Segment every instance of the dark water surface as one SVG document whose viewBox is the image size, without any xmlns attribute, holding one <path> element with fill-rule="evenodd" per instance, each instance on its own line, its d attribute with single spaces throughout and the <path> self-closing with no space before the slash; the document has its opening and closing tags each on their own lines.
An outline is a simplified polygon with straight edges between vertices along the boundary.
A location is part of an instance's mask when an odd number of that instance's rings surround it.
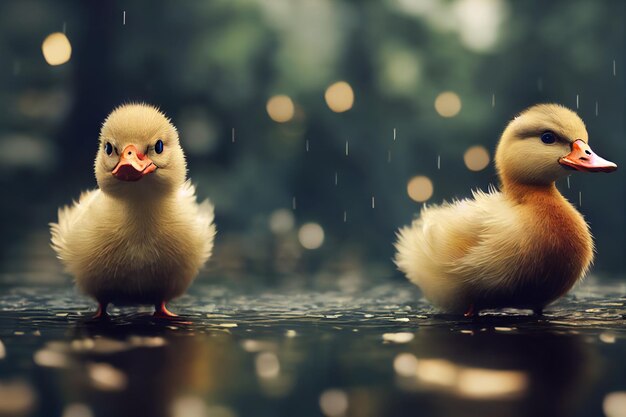
<svg viewBox="0 0 626 417">
<path fill-rule="evenodd" d="M 437 314 L 408 283 L 381 284 L 359 292 L 266 289 L 244 290 L 222 285 L 195 285 L 190 294 L 171 304 L 171 309 L 182 316 L 176 320 L 153 320 L 148 308 L 111 309 L 111 321 L 89 321 L 96 305 L 66 285 L 3 285 L 0 291 L 0 415 L 85 417 L 94 416 L 215 416 L 219 417 L 276 416 L 622 416 L 626 405 L 626 285 L 588 282 L 537 318 L 524 312 L 485 312 L 476 320 Z"/>
</svg>

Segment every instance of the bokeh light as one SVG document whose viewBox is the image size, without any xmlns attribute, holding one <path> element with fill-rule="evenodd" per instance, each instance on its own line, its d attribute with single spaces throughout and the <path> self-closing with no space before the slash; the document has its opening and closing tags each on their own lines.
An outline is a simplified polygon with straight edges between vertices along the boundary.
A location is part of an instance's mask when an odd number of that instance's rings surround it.
<svg viewBox="0 0 626 417">
<path fill-rule="evenodd" d="M 93 387 L 99 390 L 106 391 L 120 391 L 125 389 L 128 383 L 128 379 L 125 373 L 107 363 L 92 363 L 87 366 L 87 371 L 92 383 Z"/>
<path fill-rule="evenodd" d="M 33 356 L 33 360 L 37 365 L 45 367 L 55 367 L 59 368 L 67 366 L 69 363 L 69 359 L 65 353 L 56 351 L 48 348 L 44 348 L 35 352 Z"/>
<path fill-rule="evenodd" d="M 319 248 L 323 244 L 324 240 L 324 230 L 319 224 L 315 223 L 305 223 L 299 230 L 298 234 L 298 238 L 301 244 L 304 248 L 312 250 Z"/>
<path fill-rule="evenodd" d="M 606 417 L 626 417 L 626 391 L 616 391 L 608 394 L 604 397 L 603 404 L 603 410 Z"/>
<path fill-rule="evenodd" d="M 283 234 L 288 232 L 292 230 L 294 226 L 295 220 L 292 211 L 287 209 L 278 209 L 271 213 L 269 220 L 269 226 L 271 231 L 275 234 Z"/>
<path fill-rule="evenodd" d="M 464 155 L 464 162 L 467 168 L 472 171 L 480 171 L 484 169 L 488 166 L 490 161 L 490 157 L 489 153 L 485 147 L 481 146 L 473 146 L 468 148 Z"/>
<path fill-rule="evenodd" d="M 462 44 L 473 51 L 481 52 L 485 52 L 494 48 L 499 38 L 500 27 L 507 17 L 507 4 L 502 0 L 458 0 L 452 3 L 451 11 L 455 18 L 456 23 L 455 27 L 459 34 Z"/>
<path fill-rule="evenodd" d="M 203 399 L 199 397 L 191 395 L 186 395 L 175 399 L 172 404 L 171 409 L 171 417 L 199 417 L 207 415 L 207 406 Z"/>
<path fill-rule="evenodd" d="M 395 333 L 384 333 L 382 337 L 384 342 L 399 343 L 397 344 L 408 343 L 414 339 L 414 334 L 409 332 L 399 332 Z"/>
<path fill-rule="evenodd" d="M 283 95 L 277 95 L 270 98 L 267 103 L 266 108 L 268 114 L 270 118 L 276 122 L 281 123 L 285 123 L 289 121 L 293 118 L 295 112 L 295 108 L 294 104 L 292 100 L 289 96 Z"/>
<path fill-rule="evenodd" d="M 418 359 L 413 354 L 409 353 L 401 353 L 394 358 L 393 367 L 396 373 L 401 376 L 408 377 L 413 377 L 416 375 Z"/>
<path fill-rule="evenodd" d="M 8 381 L 0 381 L 0 415 L 5 416 L 22 416 L 31 415 L 31 412 L 35 405 L 37 399 L 35 391 L 31 385 L 22 381 L 16 381 L 12 382 Z"/>
<path fill-rule="evenodd" d="M 465 369 L 461 369 L 459 373 L 456 387 L 460 396 L 467 398 L 478 399 L 490 399 L 516 396 L 525 391 L 528 385 L 528 377 L 524 372 L 512 370 L 500 370 L 476 368 L 469 368 Z"/>
<path fill-rule="evenodd" d="M 340 417 L 344 415 L 348 409 L 349 403 L 348 396 L 344 391 L 337 389 L 330 389 L 323 392 L 320 397 L 319 402 L 320 408 L 324 415 L 331 417 Z"/>
<path fill-rule="evenodd" d="M 69 61 L 71 57 L 72 48 L 68 38 L 64 33 L 59 32 L 55 32 L 46 37 L 42 44 L 42 51 L 45 59 L 48 64 L 54 66 L 61 65 Z"/>
<path fill-rule="evenodd" d="M 434 106 L 438 114 L 443 117 L 450 118 L 456 116 L 460 112 L 462 105 L 460 97 L 455 93 L 450 91 L 446 91 L 438 95 L 435 100 Z"/>
<path fill-rule="evenodd" d="M 269 352 L 263 352 L 256 357 L 255 364 L 257 375 L 262 378 L 275 378 L 279 375 L 280 371 L 280 363 L 275 353 Z"/>
<path fill-rule="evenodd" d="M 444 359 L 422 359 L 417 362 L 416 371 L 416 375 L 419 380 L 426 384 L 447 387 L 452 387 L 456 383 L 458 376 L 458 369 L 456 365 L 449 361 Z"/>
<path fill-rule="evenodd" d="M 81 403 L 72 403 L 63 408 L 62 417 L 93 417 L 94 415 L 93 411 L 88 405 Z"/>
<path fill-rule="evenodd" d="M 353 106 L 354 100 L 354 93 L 352 88 L 346 81 L 339 81 L 328 87 L 325 93 L 325 99 L 328 106 L 332 111 L 340 113 L 350 110 Z"/>
<path fill-rule="evenodd" d="M 424 202 L 431 198 L 434 190 L 432 182 L 428 177 L 424 176 L 416 176 L 411 179 L 408 183 L 407 188 L 407 193 L 411 199 L 417 202 Z"/>
</svg>

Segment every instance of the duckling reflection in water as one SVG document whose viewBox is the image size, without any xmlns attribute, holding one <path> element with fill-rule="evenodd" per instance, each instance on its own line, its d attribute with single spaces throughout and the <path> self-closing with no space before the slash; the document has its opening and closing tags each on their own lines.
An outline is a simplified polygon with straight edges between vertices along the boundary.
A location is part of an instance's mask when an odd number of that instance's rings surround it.
<svg viewBox="0 0 626 417">
<path fill-rule="evenodd" d="M 146 104 L 127 104 L 117 108 L 106 119 L 101 130 L 95 164 L 95 171 L 98 188 L 82 194 L 76 203 L 59 209 L 58 222 L 51 224 L 52 246 L 68 271 L 73 275 L 80 290 L 98 301 L 99 306 L 96 317 L 106 316 L 107 304 L 151 304 L 155 306 L 155 316 L 174 316 L 166 307 L 166 303 L 185 292 L 211 254 L 215 232 L 213 206 L 207 201 L 197 204 L 194 187 L 186 178 L 186 163 L 176 128 L 158 109 Z"/>
<path fill-rule="evenodd" d="M 510 307 L 528 309 L 540 314 L 545 306 L 567 293 L 587 272 L 593 258 L 593 240 L 587 224 L 581 214 L 556 190 L 555 181 L 574 170 L 586 172 L 612 172 L 618 166 L 596 155 L 588 145 L 588 136 L 584 123 L 573 111 L 557 104 L 540 104 L 528 108 L 508 124 L 501 137 L 496 152 L 495 161 L 501 184 L 501 192 L 491 188 L 487 194 L 476 190 L 473 198 L 423 209 L 419 218 L 398 232 L 396 263 L 412 282 L 419 286 L 428 300 L 448 312 L 475 315 L 482 309 Z"/>
</svg>

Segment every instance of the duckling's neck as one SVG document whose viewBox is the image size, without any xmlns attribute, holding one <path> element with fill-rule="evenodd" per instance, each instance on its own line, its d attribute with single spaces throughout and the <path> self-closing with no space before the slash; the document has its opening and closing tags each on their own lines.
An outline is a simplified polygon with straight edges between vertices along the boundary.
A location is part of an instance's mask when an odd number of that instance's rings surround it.
<svg viewBox="0 0 626 417">
<path fill-rule="evenodd" d="M 526 184 L 510 181 L 503 180 L 501 186 L 503 192 L 510 198 L 520 203 L 526 203 L 534 201 L 550 199 L 563 200 L 564 198 L 557 189 L 554 182 L 547 184 Z"/>
<path fill-rule="evenodd" d="M 169 218 L 176 210 L 176 193 L 164 193 L 157 196 L 154 195 L 147 198 L 112 198 L 112 202 L 121 212 L 127 219 L 129 223 L 138 227 L 142 227 L 146 225 L 153 224 L 163 218 Z"/>
</svg>

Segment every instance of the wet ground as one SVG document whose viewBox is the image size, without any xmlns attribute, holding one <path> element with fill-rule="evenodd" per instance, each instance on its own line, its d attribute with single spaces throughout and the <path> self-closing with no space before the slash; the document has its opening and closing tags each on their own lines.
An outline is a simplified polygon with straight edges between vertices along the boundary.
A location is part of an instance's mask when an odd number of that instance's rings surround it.
<svg viewBox="0 0 626 417">
<path fill-rule="evenodd" d="M 176 320 L 153 320 L 148 309 L 111 309 L 111 321 L 89 321 L 95 305 L 66 285 L 20 285 L 18 276 L 0 288 L 0 415 L 85 417 L 102 416 L 242 417 L 247 416 L 553 416 L 626 416 L 626 285 L 597 283 L 591 280 L 548 310 L 542 318 L 523 312 L 485 312 L 476 320 L 438 314 L 422 300 L 416 288 L 406 283 L 381 284 L 352 294 L 335 291 L 258 289 L 246 290 L 224 285 L 195 285 L 190 294 L 171 304 L 171 309 L 182 316 Z"/>
</svg>

